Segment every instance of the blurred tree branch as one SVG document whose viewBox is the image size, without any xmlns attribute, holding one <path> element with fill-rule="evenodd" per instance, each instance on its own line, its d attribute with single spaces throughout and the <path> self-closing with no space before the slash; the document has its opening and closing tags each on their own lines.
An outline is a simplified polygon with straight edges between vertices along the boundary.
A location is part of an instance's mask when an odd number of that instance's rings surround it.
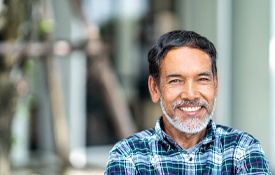
<svg viewBox="0 0 275 175">
<path fill-rule="evenodd" d="M 15 65 L 21 64 L 18 57 L 11 52 L 4 54 L 0 55 L 0 175 L 6 175 L 10 174 L 10 167 L 9 156 L 11 144 L 11 125 L 13 116 L 15 112 L 15 108 L 18 95 L 16 91 L 16 84 L 15 80 L 11 78 L 11 72 Z M 19 41 L 19 35 L 23 38 L 27 37 L 25 32 L 27 29 L 20 28 L 25 21 L 26 23 L 31 10 L 29 4 L 24 1 L 18 0 L 11 0 L 9 1 L 1 2 L 0 15 L 0 42 L 6 42 L 15 43 Z"/>
</svg>

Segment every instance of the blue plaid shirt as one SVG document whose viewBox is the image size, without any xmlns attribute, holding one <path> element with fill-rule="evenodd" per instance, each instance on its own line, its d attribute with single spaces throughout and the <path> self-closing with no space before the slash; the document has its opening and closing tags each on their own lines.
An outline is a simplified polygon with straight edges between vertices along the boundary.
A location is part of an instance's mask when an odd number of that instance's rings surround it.
<svg viewBox="0 0 275 175">
<path fill-rule="evenodd" d="M 195 146 L 186 150 L 181 147 L 161 129 L 162 121 L 161 117 L 157 122 L 155 128 L 143 131 L 132 136 L 117 143 L 110 152 L 105 175 L 110 174 L 137 174 L 148 175 L 152 174 L 171 175 L 191 175 L 202 174 L 206 175 L 211 174 L 271 174 L 268 162 L 265 156 L 259 141 L 248 134 L 225 126 L 217 125 L 212 121 L 208 124 L 206 136 Z"/>
</svg>

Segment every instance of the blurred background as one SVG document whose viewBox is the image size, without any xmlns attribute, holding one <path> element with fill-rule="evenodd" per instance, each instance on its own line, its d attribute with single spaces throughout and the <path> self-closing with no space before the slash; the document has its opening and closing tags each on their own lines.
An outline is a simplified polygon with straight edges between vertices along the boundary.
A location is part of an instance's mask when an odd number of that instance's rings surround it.
<svg viewBox="0 0 275 175">
<path fill-rule="evenodd" d="M 147 61 L 147 52 L 159 36 L 174 29 L 193 30 L 206 37 L 214 43 L 218 51 L 219 94 L 214 118 L 216 123 L 230 126 L 250 133 L 260 141 L 269 160 L 272 171 L 275 172 L 275 26 L 275 1 L 267 0 L 136 0 L 0 0 L 0 175 L 14 174 L 74 174 L 102 174 L 108 158 L 108 152 L 117 141 L 143 129 L 154 127 L 156 119 L 161 115 L 159 106 L 151 102 L 147 87 L 148 68 Z"/>
</svg>

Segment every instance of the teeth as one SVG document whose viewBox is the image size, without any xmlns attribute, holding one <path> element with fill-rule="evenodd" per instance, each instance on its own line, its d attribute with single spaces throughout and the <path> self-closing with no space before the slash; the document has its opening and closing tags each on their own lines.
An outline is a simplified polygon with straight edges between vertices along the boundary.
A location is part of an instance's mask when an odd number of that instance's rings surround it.
<svg viewBox="0 0 275 175">
<path fill-rule="evenodd" d="M 202 107 L 200 106 L 196 107 L 183 107 L 179 109 L 186 112 L 193 112 L 198 110 Z"/>
</svg>

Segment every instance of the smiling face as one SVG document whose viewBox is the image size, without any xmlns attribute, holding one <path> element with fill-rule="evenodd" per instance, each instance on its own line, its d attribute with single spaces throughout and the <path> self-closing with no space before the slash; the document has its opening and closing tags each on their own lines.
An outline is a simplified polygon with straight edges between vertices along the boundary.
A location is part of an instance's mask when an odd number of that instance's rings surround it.
<svg viewBox="0 0 275 175">
<path fill-rule="evenodd" d="M 208 54 L 198 49 L 186 47 L 181 47 L 169 51 L 161 63 L 160 70 L 160 81 L 158 86 L 150 75 L 148 83 L 152 101 L 156 103 L 160 101 L 164 117 L 163 116 L 164 127 L 173 127 L 182 132 L 191 134 L 200 132 L 205 129 L 211 117 L 212 112 L 214 108 L 215 100 L 217 94 L 218 80 L 216 74 L 215 78 L 212 72 L 211 59 Z"/>
</svg>

